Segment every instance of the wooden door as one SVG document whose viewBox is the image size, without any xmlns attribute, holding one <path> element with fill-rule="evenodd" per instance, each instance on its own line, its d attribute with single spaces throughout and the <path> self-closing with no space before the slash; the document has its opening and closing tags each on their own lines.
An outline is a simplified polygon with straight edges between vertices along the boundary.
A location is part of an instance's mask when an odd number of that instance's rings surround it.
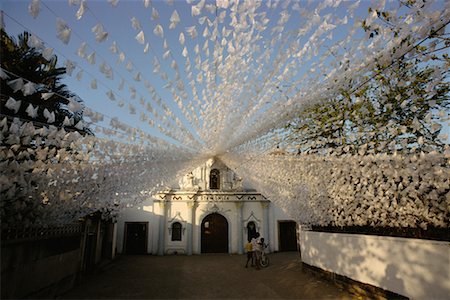
<svg viewBox="0 0 450 300">
<path fill-rule="evenodd" d="M 225 217 L 217 213 L 212 213 L 204 218 L 201 225 L 201 253 L 228 253 L 228 223 Z"/>
<path fill-rule="evenodd" d="M 279 221 L 279 251 L 297 251 L 297 239 L 296 226 L 296 222 L 292 221 Z"/>
<path fill-rule="evenodd" d="M 147 222 L 125 222 L 125 244 L 124 246 L 126 254 L 147 254 Z"/>
</svg>

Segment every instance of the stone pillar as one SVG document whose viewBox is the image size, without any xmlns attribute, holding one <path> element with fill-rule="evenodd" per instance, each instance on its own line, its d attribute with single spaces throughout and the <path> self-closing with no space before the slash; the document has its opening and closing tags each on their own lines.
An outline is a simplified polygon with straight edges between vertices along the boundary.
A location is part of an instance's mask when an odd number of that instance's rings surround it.
<svg viewBox="0 0 450 300">
<path fill-rule="evenodd" d="M 265 238 L 265 243 L 270 242 L 272 243 L 274 241 L 269 241 L 270 234 L 269 233 L 269 210 L 270 202 L 268 201 L 264 201 L 266 202 L 261 202 L 261 203 L 263 210 L 263 230 L 264 234 L 261 236 Z M 268 252 L 271 252 L 271 246 L 269 245 L 268 249 L 267 247 Z"/>
<path fill-rule="evenodd" d="M 190 202 L 186 202 L 188 210 L 187 225 L 187 255 L 192 255 L 193 251 L 193 233 L 195 222 L 195 218 L 196 202 L 194 201 L 188 201 Z"/>
<path fill-rule="evenodd" d="M 239 201 L 240 202 L 235 202 L 236 207 L 237 211 L 236 214 L 237 234 L 237 240 L 238 254 L 243 254 L 243 231 L 242 212 L 244 203 Z"/>
<path fill-rule="evenodd" d="M 167 213 L 167 206 L 166 201 L 160 201 L 159 204 L 162 214 L 160 217 L 159 231 L 158 248 L 158 255 L 164 255 L 165 241 L 165 232 Z"/>
</svg>

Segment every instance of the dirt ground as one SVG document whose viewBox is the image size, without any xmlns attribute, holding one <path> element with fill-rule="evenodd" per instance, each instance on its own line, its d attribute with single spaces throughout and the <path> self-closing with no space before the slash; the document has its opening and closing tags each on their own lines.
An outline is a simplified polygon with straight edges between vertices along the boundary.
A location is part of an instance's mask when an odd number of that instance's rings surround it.
<svg viewBox="0 0 450 300">
<path fill-rule="evenodd" d="M 302 270 L 299 254 L 296 252 L 270 253 L 270 266 L 264 269 L 245 268 L 246 255 L 207 254 L 188 256 L 120 256 L 96 274 L 86 276 L 81 284 L 58 298 L 63 299 L 351 299 L 356 297 L 332 283 Z"/>
</svg>

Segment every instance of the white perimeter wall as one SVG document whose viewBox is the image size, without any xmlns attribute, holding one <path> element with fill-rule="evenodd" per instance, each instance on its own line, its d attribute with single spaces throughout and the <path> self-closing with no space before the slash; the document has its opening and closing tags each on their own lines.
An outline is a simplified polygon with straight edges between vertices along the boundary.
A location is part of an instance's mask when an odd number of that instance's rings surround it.
<svg viewBox="0 0 450 300">
<path fill-rule="evenodd" d="M 363 235 L 330 233 L 307 231 L 301 231 L 300 238 L 302 261 L 307 264 L 369 284 L 415 299 L 450 299 L 450 243 L 426 240 Z"/>
</svg>

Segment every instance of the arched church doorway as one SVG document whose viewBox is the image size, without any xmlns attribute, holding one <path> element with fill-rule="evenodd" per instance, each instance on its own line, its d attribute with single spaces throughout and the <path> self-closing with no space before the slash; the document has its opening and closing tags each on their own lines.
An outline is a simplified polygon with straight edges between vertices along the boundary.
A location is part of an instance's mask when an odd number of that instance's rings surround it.
<svg viewBox="0 0 450 300">
<path fill-rule="evenodd" d="M 206 216 L 203 220 L 201 226 L 201 253 L 228 253 L 228 223 L 225 217 L 217 213 L 213 213 Z"/>
</svg>

